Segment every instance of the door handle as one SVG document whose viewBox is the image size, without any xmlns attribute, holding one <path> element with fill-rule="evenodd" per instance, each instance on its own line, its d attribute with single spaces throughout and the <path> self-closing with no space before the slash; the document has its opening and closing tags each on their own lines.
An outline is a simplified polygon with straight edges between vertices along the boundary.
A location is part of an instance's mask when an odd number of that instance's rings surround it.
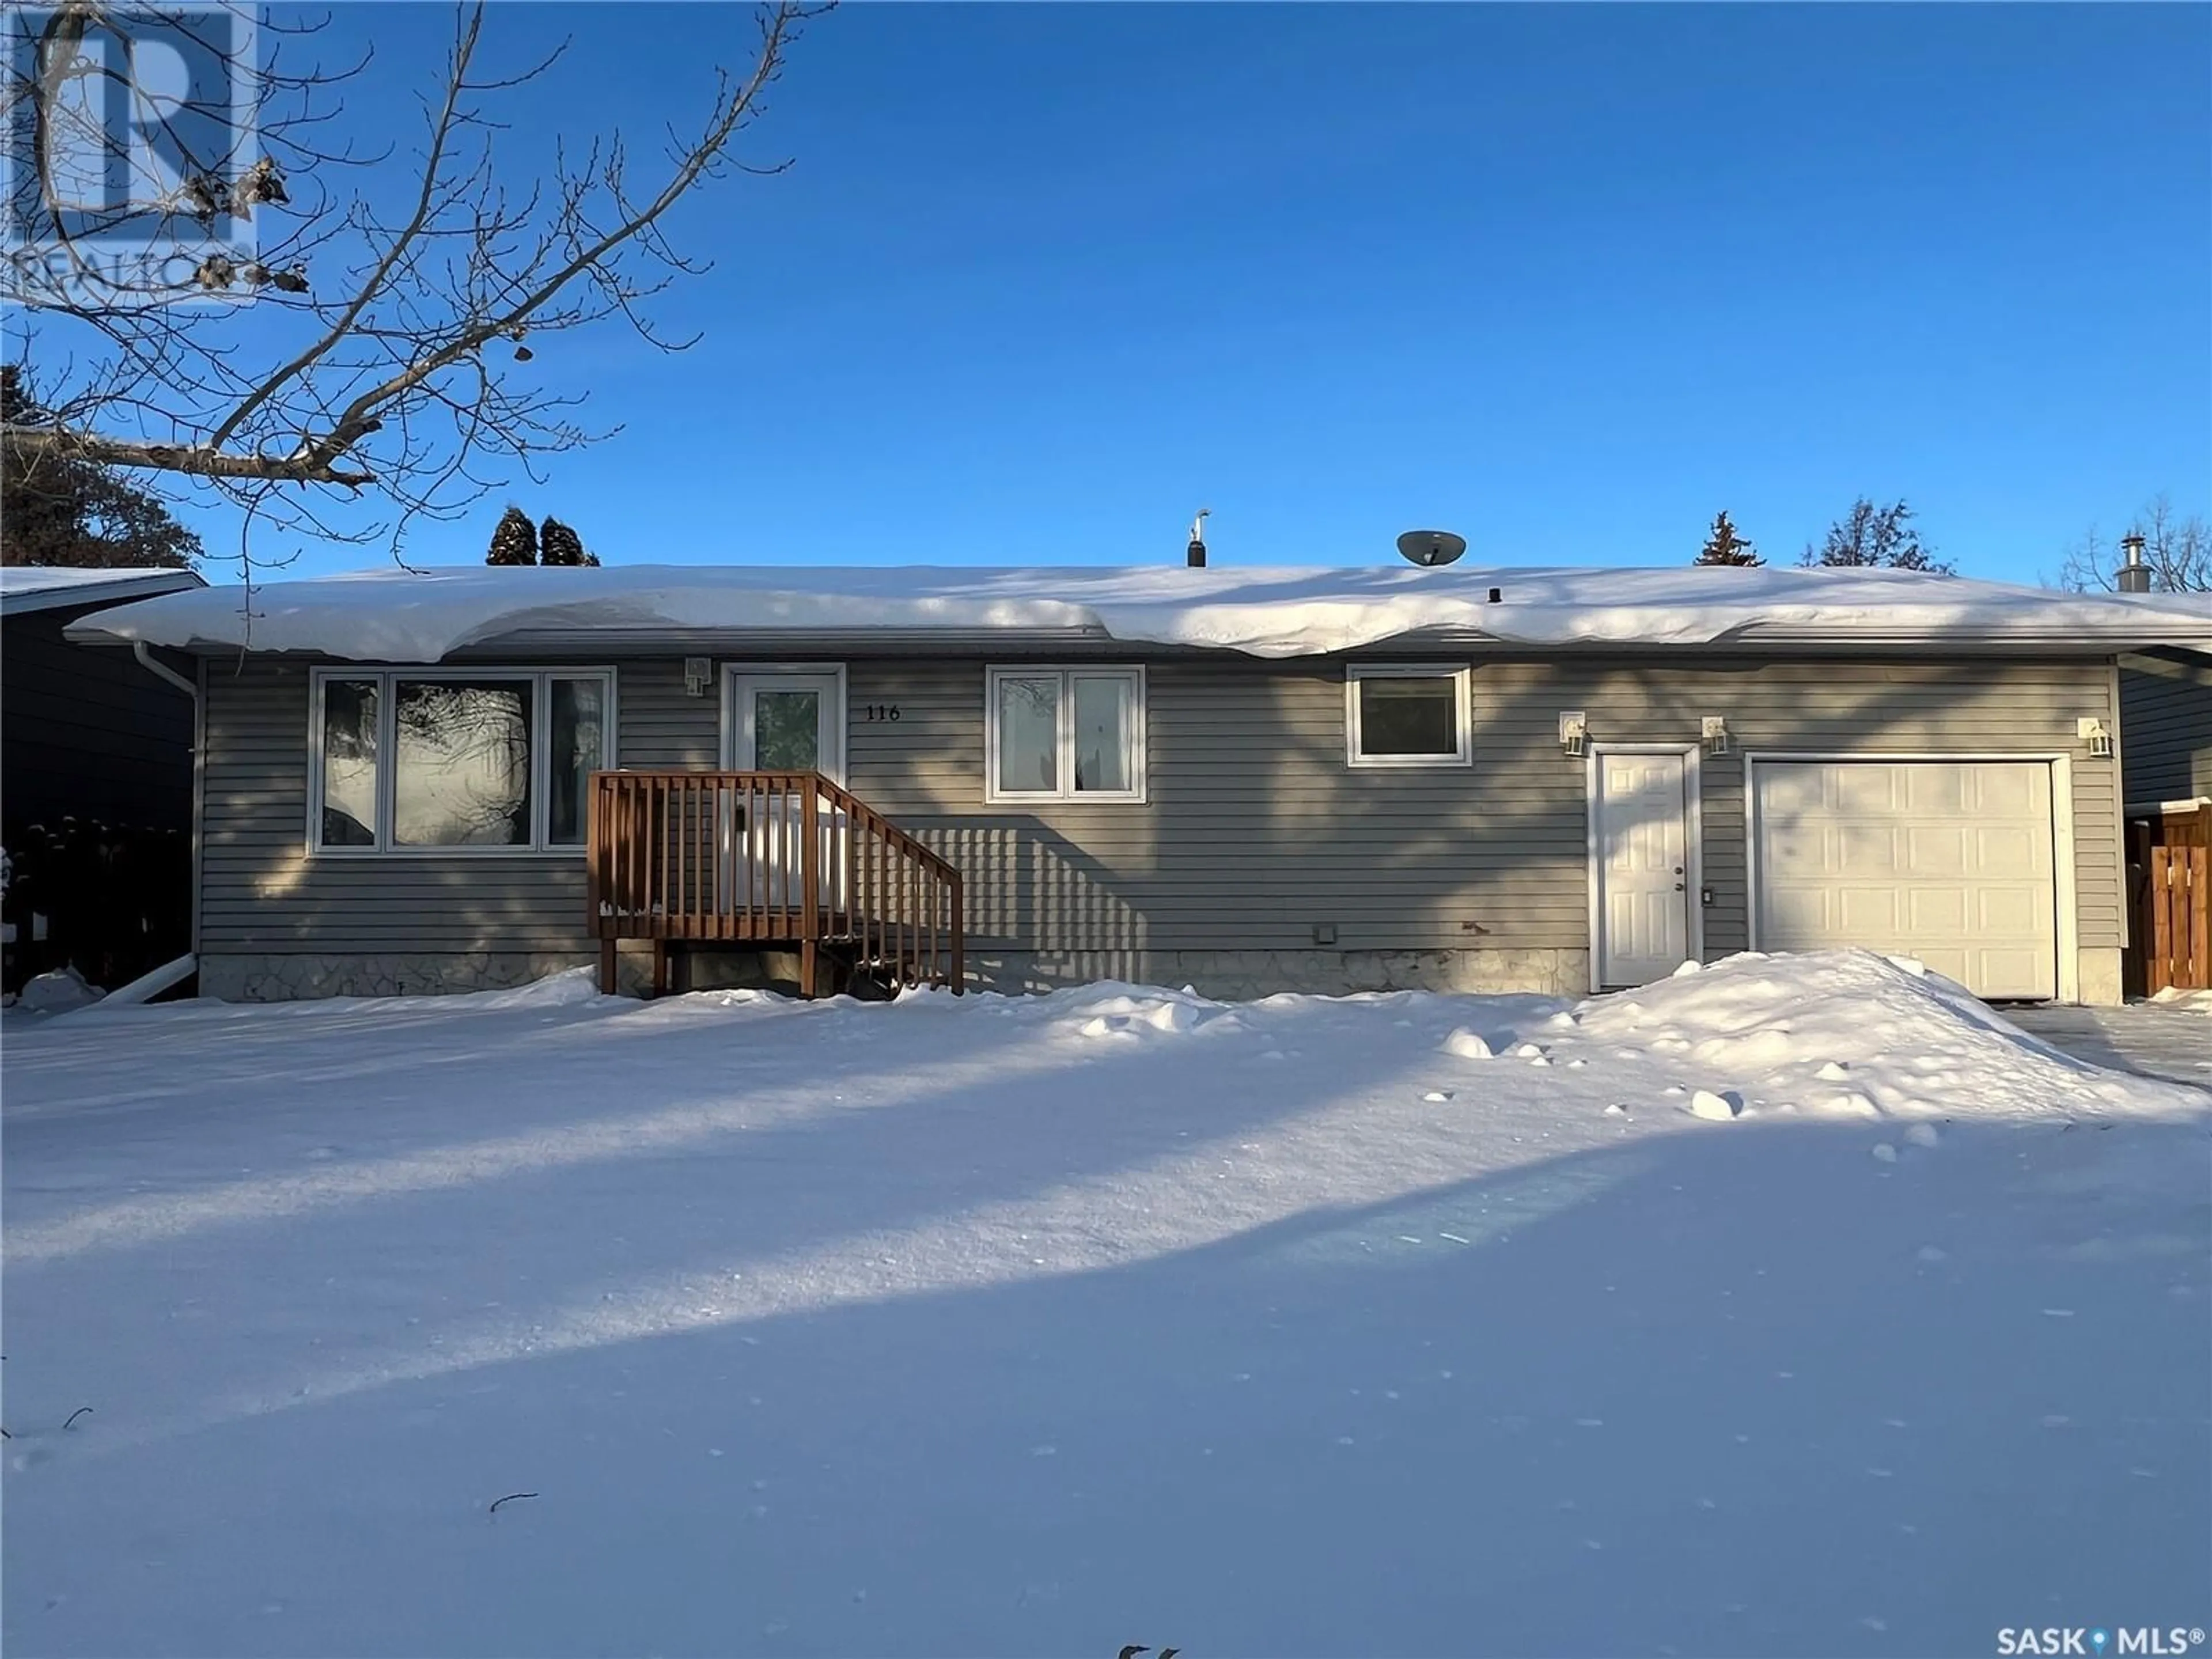
<svg viewBox="0 0 2212 1659">
<path fill-rule="evenodd" d="M 1674 884 L 1674 891 L 1686 891 L 1686 884 L 1679 881 Z"/>
</svg>

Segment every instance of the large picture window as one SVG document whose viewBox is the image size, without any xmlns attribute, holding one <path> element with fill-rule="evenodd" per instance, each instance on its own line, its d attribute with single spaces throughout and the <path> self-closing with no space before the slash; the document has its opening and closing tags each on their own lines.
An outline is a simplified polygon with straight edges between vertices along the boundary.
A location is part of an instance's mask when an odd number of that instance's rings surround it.
<svg viewBox="0 0 2212 1659">
<path fill-rule="evenodd" d="M 1145 681 L 1142 669 L 1132 667 L 994 667 L 987 675 L 987 799 L 993 801 L 1080 800 L 1140 802 L 1145 799 Z"/>
<path fill-rule="evenodd" d="M 316 851 L 337 853 L 456 851 L 555 852 L 582 847 L 586 836 L 588 775 L 613 763 L 612 675 L 600 670 L 484 670 L 459 674 L 403 670 L 319 670 L 313 680 L 309 839 Z"/>
<path fill-rule="evenodd" d="M 1346 670 L 1347 763 L 1355 768 L 1467 767 L 1472 762 L 1470 674 L 1468 669 L 1413 665 L 1353 665 Z"/>
</svg>

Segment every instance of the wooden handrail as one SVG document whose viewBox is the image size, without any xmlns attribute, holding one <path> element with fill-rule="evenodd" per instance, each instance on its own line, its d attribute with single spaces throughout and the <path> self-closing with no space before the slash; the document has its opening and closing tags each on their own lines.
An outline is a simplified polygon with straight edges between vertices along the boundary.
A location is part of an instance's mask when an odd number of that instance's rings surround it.
<svg viewBox="0 0 2212 1659">
<path fill-rule="evenodd" d="M 823 955 L 844 960 L 849 970 L 899 986 L 928 982 L 964 988 L 964 884 L 957 867 L 844 787 L 810 770 L 704 771 L 667 770 L 595 772 L 590 781 L 586 856 L 586 906 L 591 933 L 601 941 L 602 983 L 611 991 L 617 939 L 653 940 L 655 989 L 665 984 L 668 941 L 778 942 L 799 947 L 803 993 L 819 990 Z"/>
</svg>

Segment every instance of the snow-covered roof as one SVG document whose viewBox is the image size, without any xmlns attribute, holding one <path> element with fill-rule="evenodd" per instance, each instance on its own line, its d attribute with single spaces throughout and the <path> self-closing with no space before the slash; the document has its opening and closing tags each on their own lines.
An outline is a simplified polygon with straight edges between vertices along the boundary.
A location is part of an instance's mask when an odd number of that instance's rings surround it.
<svg viewBox="0 0 2212 1659">
<path fill-rule="evenodd" d="M 600 568 L 395 568 L 259 585 L 216 587 L 167 595 L 83 619 L 72 631 L 185 648 L 311 652 L 355 660 L 433 662 L 469 647 L 532 642 L 639 647 L 709 634 L 761 644 L 793 635 L 868 643 L 1091 639 L 1143 646 L 1230 649 L 1270 659 L 1309 656 L 1401 641 L 1535 646 L 2014 647 L 2100 652 L 2160 644 L 2212 647 L 2212 617 L 2158 605 L 1882 569 L 1258 568 L 772 567 L 633 565 Z"/>
<path fill-rule="evenodd" d="M 94 568 L 0 565 L 0 614 L 12 615 L 64 606 L 135 600 L 205 585 L 203 578 L 191 570 L 171 568 Z"/>
</svg>

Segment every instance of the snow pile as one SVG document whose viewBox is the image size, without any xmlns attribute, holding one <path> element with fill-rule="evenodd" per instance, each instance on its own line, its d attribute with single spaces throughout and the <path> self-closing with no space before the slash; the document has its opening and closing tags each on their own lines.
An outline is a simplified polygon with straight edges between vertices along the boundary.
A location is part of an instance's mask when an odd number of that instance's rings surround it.
<svg viewBox="0 0 2212 1659">
<path fill-rule="evenodd" d="M 172 646 L 315 652 L 359 660 L 434 662 L 458 649 L 522 632 L 705 629 L 750 632 L 1086 633 L 1127 642 L 1226 648 L 1273 659 L 1344 651 L 1421 632 L 1526 644 L 1632 642 L 1695 647 L 1736 638 L 1881 642 L 1974 636 L 2059 645 L 2212 644 L 2212 618 L 2151 605 L 1891 570 L 1504 568 L 1406 568 L 781 567 L 626 565 L 604 568 L 387 569 L 256 586 L 183 592 L 105 611 L 76 625 L 78 632 Z"/>
<path fill-rule="evenodd" d="M 96 1004 L 105 995 L 100 988 L 92 986 L 77 969 L 71 966 L 42 972 L 26 981 L 18 996 L 18 1004 L 27 1011 L 51 1015 L 67 1012 Z"/>
<path fill-rule="evenodd" d="M 2074 1113 L 2087 1097 L 2126 1098 L 2129 1089 L 2010 1026 L 1962 988 L 1913 963 L 1854 950 L 1787 957 L 1744 952 L 1694 975 L 1681 975 L 1638 990 L 1592 1000 L 1577 1011 L 1580 1034 L 1626 1058 L 1646 1056 L 1747 1085 L 1746 1111 L 1838 1113 L 1874 1117 L 2003 1112 Z"/>
<path fill-rule="evenodd" d="M 252 1006 L 157 1004 L 10 1030 L 4 1048 L 6 1646 L 46 1654 L 1111 1653 L 1129 1643 L 1200 1654 L 1981 1651 L 2014 1608 L 2187 1607 L 2204 1592 L 2204 1400 L 2212 1389 L 2212 1216 L 2203 1189 L 2212 1097 L 2084 1067 L 2023 1037 L 1942 980 L 1849 954 L 1733 960 L 1633 993 L 1580 1001 L 1390 994 L 1238 1003 L 1117 983 L 1028 1000 L 920 993 L 873 1006 L 721 992 L 645 1003 L 596 996 L 584 974 L 476 996 Z"/>
<path fill-rule="evenodd" d="M 2169 987 L 2160 991 L 2149 999 L 2152 1002 L 2184 1010 L 2212 1015 L 2212 989 L 2185 990 L 2179 988 Z"/>
</svg>

